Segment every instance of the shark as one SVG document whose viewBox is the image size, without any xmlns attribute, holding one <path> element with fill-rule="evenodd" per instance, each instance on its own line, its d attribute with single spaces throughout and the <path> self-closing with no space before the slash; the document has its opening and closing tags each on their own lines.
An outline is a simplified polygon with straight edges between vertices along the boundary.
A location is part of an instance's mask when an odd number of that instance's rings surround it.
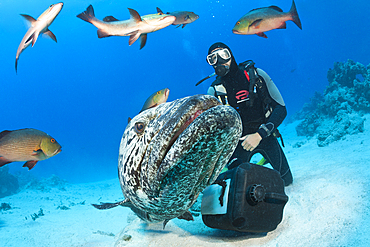
<svg viewBox="0 0 370 247">
<path fill-rule="evenodd" d="M 107 16 L 102 20 L 97 19 L 95 16 L 94 10 L 92 5 L 89 5 L 85 11 L 77 15 L 77 17 L 85 21 L 90 23 L 98 28 L 97 33 L 99 38 L 103 38 L 113 36 L 129 36 L 129 43 L 130 47 L 139 37 L 140 39 L 140 50 L 145 46 L 147 39 L 147 33 L 151 33 L 164 28 L 172 24 L 176 19 L 176 17 L 171 15 L 160 13 L 141 16 L 135 9 L 128 8 L 130 15 L 130 19 L 121 21 L 112 16 Z"/>
<path fill-rule="evenodd" d="M 119 149 L 118 170 L 120 184 L 125 199 L 119 202 L 111 203 L 92 204 L 99 209 L 108 209 L 119 205 L 129 207 L 138 217 L 147 222 L 163 222 L 163 228 L 172 218 L 194 220 L 189 209 L 195 202 L 200 193 L 208 186 L 213 183 L 228 161 L 236 147 L 242 131 L 241 119 L 236 110 L 229 106 L 223 105 L 214 97 L 210 95 L 194 95 L 161 104 L 155 107 L 147 109 L 136 116 L 128 123 L 122 137 Z"/>
<path fill-rule="evenodd" d="M 17 70 L 18 60 L 20 55 L 28 46 L 32 44 L 32 48 L 37 41 L 39 34 L 44 34 L 48 36 L 56 42 L 57 42 L 56 36 L 48 29 L 51 24 L 61 11 L 63 7 L 63 2 L 58 3 L 50 5 L 47 10 L 44 11 L 37 19 L 37 20 L 30 16 L 25 14 L 20 14 L 30 23 L 30 27 L 24 36 L 17 50 L 15 64 L 15 69 L 17 74 Z"/>
</svg>

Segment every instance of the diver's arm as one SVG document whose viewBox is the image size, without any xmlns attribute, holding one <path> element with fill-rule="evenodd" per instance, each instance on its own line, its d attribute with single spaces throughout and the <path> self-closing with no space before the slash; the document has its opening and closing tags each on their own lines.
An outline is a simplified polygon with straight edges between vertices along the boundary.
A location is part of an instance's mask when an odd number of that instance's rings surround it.
<svg viewBox="0 0 370 247">
<path fill-rule="evenodd" d="M 283 121 L 287 115 L 287 111 L 285 106 L 280 106 L 282 105 L 277 104 L 273 110 L 269 118 L 268 118 L 266 123 L 261 125 L 258 131 L 257 130 L 258 134 L 262 137 L 262 139 L 268 136 L 270 136 Z"/>
<path fill-rule="evenodd" d="M 265 124 L 262 124 L 259 129 L 258 132 L 261 137 L 264 138 L 272 134 L 276 129 L 283 121 L 287 115 L 287 112 L 285 104 L 283 99 L 278 89 L 270 77 L 267 73 L 260 69 L 257 69 L 258 74 L 263 77 L 264 81 L 265 80 L 269 95 L 271 99 L 271 101 L 270 105 L 272 109 L 272 112 L 268 118 Z"/>
<path fill-rule="evenodd" d="M 283 106 L 285 106 L 285 104 L 283 98 L 280 93 L 277 87 L 274 83 L 269 75 L 264 71 L 258 68 L 257 67 L 257 72 L 259 76 L 263 77 L 264 81 L 265 81 L 268 92 L 271 98 L 274 101 L 279 104 Z"/>
</svg>

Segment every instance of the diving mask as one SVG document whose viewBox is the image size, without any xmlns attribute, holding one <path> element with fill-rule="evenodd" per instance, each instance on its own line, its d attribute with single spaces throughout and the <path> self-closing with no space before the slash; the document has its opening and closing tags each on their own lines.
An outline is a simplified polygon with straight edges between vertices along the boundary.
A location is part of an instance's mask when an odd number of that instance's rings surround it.
<svg viewBox="0 0 370 247">
<path fill-rule="evenodd" d="M 206 59 L 208 63 L 212 66 L 216 64 L 222 64 L 226 63 L 230 60 L 231 56 L 230 52 L 228 49 L 224 48 L 223 49 L 219 49 L 214 51 L 208 55 Z"/>
</svg>

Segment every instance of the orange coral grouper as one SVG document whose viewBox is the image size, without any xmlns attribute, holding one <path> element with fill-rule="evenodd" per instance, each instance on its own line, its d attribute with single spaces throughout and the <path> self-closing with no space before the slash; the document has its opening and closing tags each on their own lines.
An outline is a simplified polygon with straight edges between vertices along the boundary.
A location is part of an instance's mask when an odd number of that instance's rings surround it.
<svg viewBox="0 0 370 247">
<path fill-rule="evenodd" d="M 293 0 L 291 8 L 288 12 L 283 12 L 282 9 L 276 6 L 272 6 L 254 9 L 249 12 L 239 19 L 232 30 L 234 34 L 251 35 L 255 34 L 261 37 L 268 38 L 264 32 L 269 31 L 275 29 L 286 29 L 286 21 L 290 20 L 294 22 L 301 30 L 302 28 L 301 21 L 300 21 L 295 4 Z"/>
<path fill-rule="evenodd" d="M 22 129 L 11 131 L 6 130 L 0 133 L 0 167 L 12 162 L 17 161 L 27 161 L 23 166 L 32 169 L 39 160 L 44 160 L 49 158 L 61 152 L 61 145 L 53 138 L 47 134 L 39 130 L 29 128 L 25 129 Z"/>
</svg>

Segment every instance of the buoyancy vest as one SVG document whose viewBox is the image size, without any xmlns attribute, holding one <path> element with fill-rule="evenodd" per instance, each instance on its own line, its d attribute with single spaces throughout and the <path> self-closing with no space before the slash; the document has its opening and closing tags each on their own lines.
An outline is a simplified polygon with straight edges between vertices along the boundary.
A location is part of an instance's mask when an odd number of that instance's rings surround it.
<svg viewBox="0 0 370 247">
<path fill-rule="evenodd" d="M 238 65 L 240 72 L 244 73 L 243 80 L 239 79 L 238 83 L 227 83 L 219 76 L 212 85 L 214 87 L 216 96 L 223 104 L 231 106 L 238 111 L 242 119 L 243 125 L 243 135 L 255 133 L 262 124 L 265 123 L 272 110 L 269 104 L 271 102 L 265 81 L 262 76 L 258 75 L 257 71 L 252 61 L 249 60 Z"/>
</svg>

